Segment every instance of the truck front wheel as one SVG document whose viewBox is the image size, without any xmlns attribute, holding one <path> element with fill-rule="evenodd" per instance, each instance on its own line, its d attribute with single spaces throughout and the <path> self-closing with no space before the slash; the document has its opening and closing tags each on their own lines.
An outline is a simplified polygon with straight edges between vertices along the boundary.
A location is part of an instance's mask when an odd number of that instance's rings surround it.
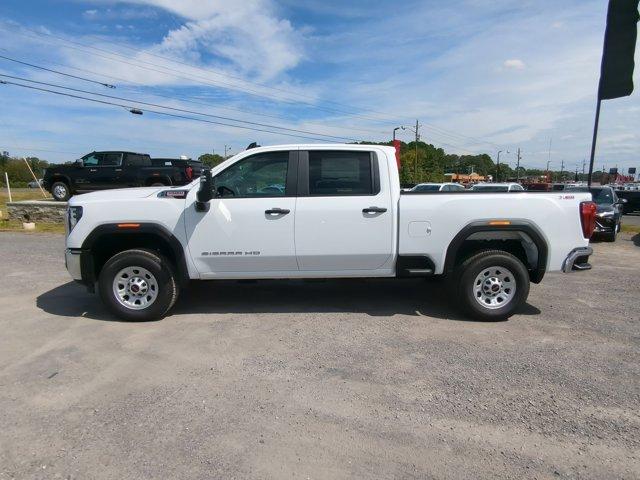
<svg viewBox="0 0 640 480">
<path fill-rule="evenodd" d="M 529 293 L 530 283 L 527 269 L 519 259 L 508 252 L 496 250 L 486 250 L 475 254 L 465 260 L 456 270 L 451 282 L 454 290 L 454 295 L 462 309 L 473 318 L 485 321 L 495 321 L 507 319 L 520 307 L 526 302 Z"/>
<path fill-rule="evenodd" d="M 52 184 L 51 188 L 51 192 L 54 199 L 58 201 L 66 201 L 70 198 L 71 194 L 69 186 L 65 182 L 57 181 Z"/>
<path fill-rule="evenodd" d="M 178 296 L 178 288 L 173 269 L 169 261 L 153 251 L 142 249 L 135 249 L 120 252 L 107 261 L 100 273 L 98 285 L 101 298 L 108 309 L 119 318 L 129 321 L 142 321 L 155 320 L 163 317 L 168 312 L 175 302 Z"/>
</svg>

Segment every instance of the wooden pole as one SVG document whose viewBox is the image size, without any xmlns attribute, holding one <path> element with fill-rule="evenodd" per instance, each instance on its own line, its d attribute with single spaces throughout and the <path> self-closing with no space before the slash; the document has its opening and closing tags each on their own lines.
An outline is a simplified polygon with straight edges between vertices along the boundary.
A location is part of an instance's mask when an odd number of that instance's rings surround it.
<svg viewBox="0 0 640 480">
<path fill-rule="evenodd" d="M 9 202 L 12 202 L 12 197 L 10 188 L 8 175 L 6 171 L 5 172 L 5 179 L 8 192 L 9 200 Z"/>
<path fill-rule="evenodd" d="M 26 159 L 27 158 L 22 157 L 25 162 L 29 170 L 42 193 L 44 198 L 47 198 L 47 196 L 39 181 L 35 175 L 31 167 Z"/>
</svg>

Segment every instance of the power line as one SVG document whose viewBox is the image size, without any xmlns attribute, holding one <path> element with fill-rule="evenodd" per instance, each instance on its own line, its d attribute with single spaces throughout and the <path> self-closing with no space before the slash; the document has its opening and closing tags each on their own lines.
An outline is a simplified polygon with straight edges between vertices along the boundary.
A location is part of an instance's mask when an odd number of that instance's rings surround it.
<svg viewBox="0 0 640 480">
<path fill-rule="evenodd" d="M 269 99 L 278 102 L 296 105 L 301 104 L 307 104 L 312 108 L 329 112 L 349 115 L 373 121 L 388 123 L 392 123 L 392 120 L 381 119 L 355 113 L 351 111 L 334 109 L 317 105 L 308 101 L 298 101 L 288 100 L 254 90 L 245 88 L 240 88 L 236 85 L 224 82 L 213 83 L 207 78 L 200 75 L 196 75 L 186 76 L 176 73 L 176 69 L 146 61 L 138 59 L 135 63 L 131 61 L 131 58 L 119 53 L 97 47 L 66 39 L 48 33 L 40 32 L 24 27 L 23 28 L 34 33 L 39 36 L 45 35 L 66 43 L 83 47 L 84 49 L 68 45 L 64 45 L 63 47 L 87 53 L 85 49 L 88 49 L 127 59 L 128 60 L 121 60 L 94 53 L 89 53 L 93 56 L 97 56 L 112 61 L 117 61 L 138 68 L 179 78 L 193 82 L 195 77 L 200 83 L 219 88 L 221 85 L 233 90 L 239 91 L 251 95 Z M 19 31 L 14 33 L 33 38 L 33 36 Z M 210 72 L 199 67 L 191 66 L 194 69 Z M 150 65 L 157 68 L 151 68 L 140 64 Z"/>
<path fill-rule="evenodd" d="M 375 118 L 358 114 L 351 111 L 324 108 L 309 102 L 297 102 L 274 97 L 260 92 L 239 88 L 237 85 L 225 84 L 232 89 L 257 96 L 281 102 L 295 105 L 299 103 L 305 103 L 309 105 L 313 108 L 331 112 L 340 113 L 373 121 L 384 122 L 389 122 L 389 120 Z M 138 60 L 138 62 L 157 67 L 164 70 L 159 70 L 147 67 L 131 62 L 98 54 L 91 53 L 91 55 L 95 55 L 108 60 L 120 62 L 139 68 L 191 81 L 195 78 L 205 78 L 200 76 L 194 75 L 187 77 L 182 75 L 176 74 L 174 69 L 142 60 Z M 67 45 L 63 45 L 64 48 L 68 48 L 86 53 L 88 49 L 106 53 L 110 55 L 126 58 L 128 61 L 130 57 L 108 50 L 84 44 L 57 36 L 49 33 L 39 32 L 25 27 L 21 27 L 34 33 L 39 36 L 45 35 L 63 42 L 85 47 L 85 49 L 75 47 Z M 499 145 L 489 141 L 449 131 L 426 122 L 424 126 L 431 129 L 437 134 L 457 140 L 469 139 L 473 141 L 477 144 L 485 144 L 495 146 Z M 131 47 L 123 46 L 123 47 L 136 52 L 167 59 L 176 63 L 181 63 L 195 69 L 204 71 L 208 73 L 213 73 L 208 70 L 182 62 L 158 55 L 143 51 L 137 50 Z M 464 147 L 443 142 L 437 142 L 461 150 L 470 151 Z M 212 83 L 208 80 L 198 82 L 206 85 L 220 87 L 219 84 Z M 17 31 L 21 35 L 33 38 L 34 37 L 23 32 Z M 241 80 L 246 83 L 255 83 L 243 79 Z M 129 80 L 122 80 L 128 82 Z"/>
<path fill-rule="evenodd" d="M 25 27 L 21 27 L 41 37 L 45 35 L 65 43 L 85 47 L 81 48 L 62 44 L 63 48 L 68 48 L 99 57 L 133 66 L 142 69 L 152 71 L 177 78 L 192 81 L 196 78 L 202 79 L 198 83 L 219 88 L 221 85 L 252 95 L 273 100 L 279 102 L 295 105 L 302 103 L 307 104 L 312 108 L 335 113 L 339 113 L 372 121 L 390 123 L 391 120 L 362 115 L 351 111 L 328 108 L 316 105 L 309 102 L 298 102 L 284 99 L 253 90 L 240 88 L 236 85 L 225 83 L 213 83 L 207 78 L 198 75 L 186 76 L 177 74 L 175 69 L 169 67 L 138 59 L 137 62 L 163 69 L 151 68 L 131 62 L 129 57 L 119 53 L 67 39 L 49 33 L 39 32 Z M 443 135 L 458 140 L 467 139 L 472 140 L 479 144 L 486 144 L 499 147 L 499 145 L 482 139 L 452 132 L 432 124 L 424 123 L 439 135 Z M 169 59 L 171 61 L 184 64 L 196 70 L 200 70 L 207 73 L 216 73 L 206 69 Z M 127 59 L 123 60 L 98 54 L 86 52 L 88 49 L 114 56 Z M 162 57 L 151 53 L 120 45 L 124 48 L 140 53 Z M 21 35 L 34 38 L 24 32 L 16 31 Z M 464 149 L 461 145 L 454 148 Z M 242 79 L 246 83 L 255 83 Z"/>
<path fill-rule="evenodd" d="M 214 121 L 182 115 L 174 114 L 151 109 L 145 109 L 146 112 L 177 118 L 230 127 L 279 135 L 327 142 L 326 139 L 286 133 L 226 123 Z M 129 110 L 136 110 L 132 105 L 128 105 L 105 101 L 57 91 L 9 81 L 0 80 L 0 84 L 12 85 L 67 97 L 84 100 L 101 104 L 120 107 Z"/>
<path fill-rule="evenodd" d="M 249 81 L 233 75 L 223 74 L 196 66 L 164 56 L 137 49 L 124 45 L 119 46 L 135 52 L 144 54 L 187 66 L 191 68 L 205 72 L 208 74 L 212 73 L 237 79 L 243 82 L 290 93 L 289 91 L 284 90 Z M 273 97 L 257 91 L 245 89 L 245 93 L 249 92 L 250 94 L 259 96 L 290 104 L 305 103 L 317 109 L 354 116 L 369 120 L 390 123 L 394 120 L 386 119 L 378 119 L 368 116 L 355 113 L 350 111 L 324 108 L 308 102 L 296 102 Z M 465 139 L 472 140 L 479 144 L 485 144 L 500 148 L 500 145 L 480 138 L 461 134 L 447 130 L 429 123 L 423 123 L 423 126 L 427 126 L 440 135 L 444 135 L 458 140 Z M 81 46 L 93 50 L 125 58 L 130 61 L 130 58 L 116 52 L 109 50 L 84 44 L 80 42 L 69 40 L 50 33 L 40 32 L 24 27 L 27 30 L 41 36 L 44 35 L 49 36 L 63 42 Z M 167 70 L 175 71 L 175 69 L 138 59 L 138 62 Z M 137 67 L 165 74 L 165 75 L 170 73 L 144 67 L 128 62 L 123 62 Z M 369 109 L 359 108 L 363 110 L 378 114 L 384 114 L 384 113 Z M 181 78 L 191 80 L 190 78 L 173 74 L 177 78 Z M 222 84 L 229 86 L 233 89 L 239 89 L 232 84 Z M 220 85 L 212 84 L 207 80 L 206 84 L 214 86 Z M 337 104 L 338 103 L 325 100 L 325 102 Z M 106 58 L 108 59 L 122 62 L 121 60 Z M 194 76 L 197 78 L 205 78 L 200 76 Z"/>
<path fill-rule="evenodd" d="M 342 137 L 313 132 L 274 125 L 248 121 L 229 117 L 225 117 L 201 112 L 173 107 L 147 102 L 116 96 L 91 92 L 86 90 L 63 86 L 46 82 L 37 81 L 15 76 L 0 74 L 0 77 L 8 78 L 66 90 L 112 99 L 120 100 L 137 104 L 150 106 L 170 110 L 209 117 L 229 121 L 249 124 L 262 127 L 279 129 L 287 131 L 312 135 L 330 138 L 336 140 L 340 140 L 359 141 L 348 137 Z"/>
<path fill-rule="evenodd" d="M 115 86 L 110 84 L 104 83 L 89 79 L 54 70 L 15 59 L 1 55 L 0 54 L 0 58 L 13 62 L 31 67 L 42 70 L 77 79 L 84 81 L 93 83 L 98 84 L 114 90 Z"/>
<path fill-rule="evenodd" d="M 199 102 L 185 97 L 165 95 L 153 92 L 152 95 L 168 99 L 175 100 L 206 106 L 214 106 L 220 109 L 234 111 L 242 113 L 252 113 L 256 115 L 268 117 L 283 120 L 280 116 L 259 112 L 226 106 L 214 105 L 208 102 Z M 58 63 L 49 61 L 49 63 L 73 70 L 124 82 L 131 83 L 144 87 L 144 84 L 107 74 L 65 65 Z M 76 76 L 23 61 L 13 60 L 19 63 L 58 74 L 103 85 L 110 85 L 84 77 Z M 379 135 L 385 135 L 381 132 L 349 126 L 349 130 L 359 131 L 367 133 L 373 133 Z M 146 94 L 142 89 L 138 89 L 125 85 L 123 88 Z M 324 125 L 312 122 L 304 122 L 309 125 L 324 126 Z M 12 59 L 0 55 L 0 58 Z M 339 138 L 349 138 L 347 137 L 336 137 Z M 116 88 L 112 84 L 111 87 Z"/>
</svg>

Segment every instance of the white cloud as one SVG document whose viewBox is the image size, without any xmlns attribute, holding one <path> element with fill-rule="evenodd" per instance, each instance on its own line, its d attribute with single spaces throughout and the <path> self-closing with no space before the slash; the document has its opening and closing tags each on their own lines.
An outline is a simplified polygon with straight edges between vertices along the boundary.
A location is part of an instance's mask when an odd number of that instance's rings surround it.
<svg viewBox="0 0 640 480">
<path fill-rule="evenodd" d="M 156 48 L 158 52 L 179 56 L 197 57 L 201 53 L 212 54 L 221 59 L 236 66 L 240 72 L 254 76 L 262 80 L 270 80 L 296 66 L 303 57 L 302 45 L 303 41 L 302 34 L 295 29 L 288 20 L 279 18 L 275 12 L 275 7 L 271 0 L 247 0 L 240 2 L 231 2 L 223 0 L 131 0 L 130 3 L 160 8 L 185 18 L 188 22 L 179 28 L 170 31 Z"/>
<path fill-rule="evenodd" d="M 508 59 L 503 62 L 503 66 L 507 69 L 516 70 L 522 70 L 525 68 L 525 64 L 522 60 L 518 59 Z"/>
</svg>

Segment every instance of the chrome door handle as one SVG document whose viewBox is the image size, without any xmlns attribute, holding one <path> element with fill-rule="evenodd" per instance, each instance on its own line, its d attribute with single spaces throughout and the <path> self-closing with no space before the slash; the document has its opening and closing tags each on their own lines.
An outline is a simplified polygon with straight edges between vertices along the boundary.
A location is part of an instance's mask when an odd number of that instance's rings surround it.
<svg viewBox="0 0 640 480">
<path fill-rule="evenodd" d="M 290 211 L 289 209 L 274 208 L 270 208 L 272 209 L 265 210 L 265 214 L 270 215 L 285 215 L 291 212 Z"/>
<path fill-rule="evenodd" d="M 365 208 L 361 211 L 364 213 L 383 213 L 387 211 L 387 209 L 385 208 L 372 206 L 372 207 Z"/>
<path fill-rule="evenodd" d="M 91 169 L 88 171 L 93 172 L 97 172 L 97 169 Z"/>
</svg>

